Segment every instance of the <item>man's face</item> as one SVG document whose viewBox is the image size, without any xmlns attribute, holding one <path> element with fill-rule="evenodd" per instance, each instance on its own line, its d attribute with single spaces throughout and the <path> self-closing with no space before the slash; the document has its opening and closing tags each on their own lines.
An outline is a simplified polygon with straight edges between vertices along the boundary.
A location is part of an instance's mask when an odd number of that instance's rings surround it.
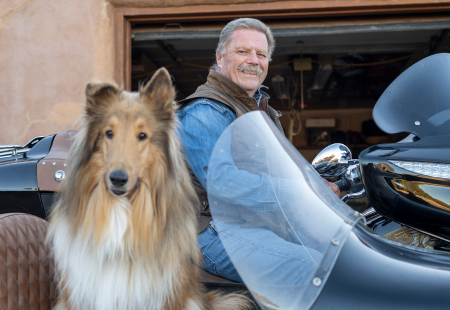
<svg viewBox="0 0 450 310">
<path fill-rule="evenodd" d="M 265 34 L 256 30 L 248 29 L 238 29 L 233 32 L 231 39 L 227 47 L 224 55 L 216 54 L 218 70 L 219 73 L 225 76 L 245 89 L 250 96 L 253 96 L 264 80 L 267 74 L 269 59 L 268 43 Z"/>
</svg>

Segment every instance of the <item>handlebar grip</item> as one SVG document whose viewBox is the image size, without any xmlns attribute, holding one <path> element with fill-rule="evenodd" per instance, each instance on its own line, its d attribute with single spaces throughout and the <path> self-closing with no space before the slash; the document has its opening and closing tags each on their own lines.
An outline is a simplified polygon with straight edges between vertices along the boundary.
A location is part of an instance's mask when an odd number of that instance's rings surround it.
<svg viewBox="0 0 450 310">
<path fill-rule="evenodd" d="M 333 183 L 335 184 L 339 187 L 340 191 L 348 191 L 350 189 L 351 185 L 349 181 L 344 177 L 341 178 L 341 179 Z"/>
</svg>

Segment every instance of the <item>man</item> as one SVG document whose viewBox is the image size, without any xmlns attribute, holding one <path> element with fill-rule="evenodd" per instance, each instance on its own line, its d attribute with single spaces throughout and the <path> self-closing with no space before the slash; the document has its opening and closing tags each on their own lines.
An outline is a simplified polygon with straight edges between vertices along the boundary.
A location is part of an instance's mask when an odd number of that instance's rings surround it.
<svg viewBox="0 0 450 310">
<path fill-rule="evenodd" d="M 203 255 L 205 269 L 212 273 L 238 282 L 242 281 L 225 251 L 219 238 L 210 214 L 206 189 L 206 179 L 210 157 L 215 144 L 222 132 L 237 118 L 248 112 L 259 110 L 265 111 L 282 132 L 281 125 L 278 118 L 282 115 L 267 105 L 269 96 L 261 90 L 275 46 L 275 42 L 270 28 L 258 20 L 250 18 L 241 18 L 228 23 L 221 33 L 216 52 L 216 62 L 209 74 L 207 82 L 199 87 L 195 93 L 179 103 L 180 107 L 178 115 L 183 128 L 180 133 L 184 146 L 186 159 L 192 171 L 192 179 L 201 203 L 198 229 L 199 235 L 199 245 Z M 255 182 L 245 187 L 249 191 L 260 192 L 264 196 L 264 189 Z M 339 194 L 339 189 L 334 184 L 328 183 L 334 192 Z"/>
</svg>

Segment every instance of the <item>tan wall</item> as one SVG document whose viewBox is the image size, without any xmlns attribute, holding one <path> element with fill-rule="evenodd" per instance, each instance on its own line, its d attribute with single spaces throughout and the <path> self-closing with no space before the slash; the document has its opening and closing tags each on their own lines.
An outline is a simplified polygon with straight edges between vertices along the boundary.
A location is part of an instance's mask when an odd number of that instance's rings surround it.
<svg viewBox="0 0 450 310">
<path fill-rule="evenodd" d="M 73 128 L 75 121 L 83 111 L 84 92 L 85 84 L 95 76 L 104 79 L 114 77 L 113 18 L 112 6 L 101 0 L 9 0 L 0 2 L 0 144 L 23 144 L 36 135 L 47 135 Z"/>
<path fill-rule="evenodd" d="M 0 144 L 23 144 L 38 135 L 48 135 L 65 130 L 78 128 L 75 122 L 83 112 L 85 85 L 94 77 L 105 79 L 114 79 L 114 7 L 167 7 L 203 4 L 265 2 L 269 0 L 137 0 L 5 0 L 0 3 Z"/>
</svg>

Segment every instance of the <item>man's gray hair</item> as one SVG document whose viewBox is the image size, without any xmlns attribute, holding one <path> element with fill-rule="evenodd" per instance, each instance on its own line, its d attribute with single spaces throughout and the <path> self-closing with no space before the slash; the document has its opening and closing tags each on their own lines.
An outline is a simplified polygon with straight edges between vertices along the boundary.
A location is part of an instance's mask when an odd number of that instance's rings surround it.
<svg viewBox="0 0 450 310">
<path fill-rule="evenodd" d="M 227 46 L 230 42 L 232 35 L 235 30 L 242 29 L 249 29 L 258 31 L 262 33 L 266 36 L 268 44 L 268 51 L 269 53 L 268 58 L 271 62 L 271 57 L 273 52 L 275 48 L 275 40 L 272 33 L 271 29 L 266 25 L 262 22 L 256 19 L 252 18 L 239 18 L 228 23 L 223 29 L 220 35 L 219 40 L 217 47 L 216 52 L 223 56 L 225 54 Z M 211 69 L 217 70 L 217 64 L 215 62 Z"/>
</svg>

